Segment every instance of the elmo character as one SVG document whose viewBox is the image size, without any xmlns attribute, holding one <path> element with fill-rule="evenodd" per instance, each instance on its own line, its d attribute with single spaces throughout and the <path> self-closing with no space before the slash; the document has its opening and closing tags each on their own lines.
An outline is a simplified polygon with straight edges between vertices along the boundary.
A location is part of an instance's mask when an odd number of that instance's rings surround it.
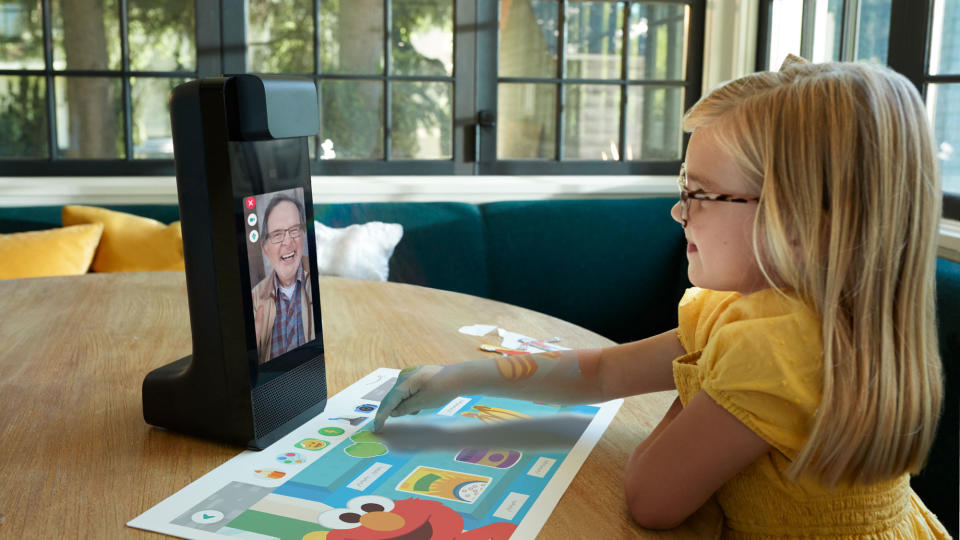
<svg viewBox="0 0 960 540">
<path fill-rule="evenodd" d="M 504 522 L 493 523 L 470 531 L 463 531 L 463 521 L 462 516 L 439 501 L 425 500 L 413 498 L 397 501 L 382 496 L 369 495 L 352 498 L 345 508 L 328 510 L 319 516 L 318 521 L 322 526 L 334 529 L 327 533 L 326 540 L 426 540 L 431 539 L 454 540 L 507 540 L 516 528 L 515 524 Z"/>
</svg>

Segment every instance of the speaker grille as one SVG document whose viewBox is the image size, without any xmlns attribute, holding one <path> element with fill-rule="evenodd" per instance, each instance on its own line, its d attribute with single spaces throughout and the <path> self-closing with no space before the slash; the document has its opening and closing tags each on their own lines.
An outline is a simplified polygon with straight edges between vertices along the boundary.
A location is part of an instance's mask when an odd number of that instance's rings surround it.
<svg viewBox="0 0 960 540">
<path fill-rule="evenodd" d="M 325 361 L 323 356 L 319 356 L 268 382 L 252 390 L 252 401 L 255 438 L 260 438 L 270 433 L 314 405 L 326 399 Z"/>
</svg>

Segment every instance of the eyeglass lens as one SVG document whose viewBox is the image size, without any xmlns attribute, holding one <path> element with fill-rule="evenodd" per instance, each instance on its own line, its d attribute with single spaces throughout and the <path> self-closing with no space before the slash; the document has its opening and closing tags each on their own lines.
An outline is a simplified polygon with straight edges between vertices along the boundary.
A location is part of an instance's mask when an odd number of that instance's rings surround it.
<svg viewBox="0 0 960 540">
<path fill-rule="evenodd" d="M 287 234 L 292 239 L 298 239 L 301 235 L 302 227 L 298 225 L 287 229 L 273 232 L 269 235 L 271 243 L 278 244 L 282 242 Z"/>
</svg>

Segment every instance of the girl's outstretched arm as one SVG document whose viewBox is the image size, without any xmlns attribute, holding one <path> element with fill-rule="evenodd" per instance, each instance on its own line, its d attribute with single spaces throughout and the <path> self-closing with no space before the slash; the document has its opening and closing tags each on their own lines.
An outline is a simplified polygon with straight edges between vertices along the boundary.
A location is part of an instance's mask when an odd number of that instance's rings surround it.
<svg viewBox="0 0 960 540">
<path fill-rule="evenodd" d="M 599 402 L 636 394 L 670 389 L 674 387 L 671 361 L 684 352 L 674 330 L 644 340 L 602 349 L 589 349 L 489 358 L 442 366 L 422 366 L 403 370 L 395 386 L 384 398 L 377 412 L 373 429 L 379 431 L 389 416 L 400 416 L 442 406 L 458 395 L 479 394 L 566 404 Z"/>
<path fill-rule="evenodd" d="M 676 414 L 667 416 L 651 437 L 650 444 L 642 443 L 634 452 L 626 466 L 625 485 L 627 505 L 633 518 L 643 527 L 654 529 L 667 529 L 677 526 L 704 504 L 727 480 L 773 447 L 713 400 L 705 391 L 699 391 L 684 408 L 675 410 Z"/>
</svg>

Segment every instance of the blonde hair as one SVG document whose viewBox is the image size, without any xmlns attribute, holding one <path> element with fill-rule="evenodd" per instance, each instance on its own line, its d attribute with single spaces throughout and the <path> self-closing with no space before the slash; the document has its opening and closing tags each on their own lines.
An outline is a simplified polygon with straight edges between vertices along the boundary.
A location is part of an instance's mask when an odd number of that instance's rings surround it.
<svg viewBox="0 0 960 540">
<path fill-rule="evenodd" d="M 935 151 L 922 100 L 910 82 L 888 68 L 864 63 L 806 64 L 788 60 L 779 72 L 758 72 L 722 85 L 700 100 L 684 117 L 684 130 L 708 129 L 750 182 L 761 189 L 761 198 L 753 228 L 754 253 L 770 286 L 791 291 L 820 314 L 824 365 L 822 398 L 807 441 L 787 471 L 794 478 L 807 474 L 825 483 L 871 483 L 921 469 L 934 439 L 943 393 L 934 311 L 936 242 L 941 196 Z"/>
</svg>

